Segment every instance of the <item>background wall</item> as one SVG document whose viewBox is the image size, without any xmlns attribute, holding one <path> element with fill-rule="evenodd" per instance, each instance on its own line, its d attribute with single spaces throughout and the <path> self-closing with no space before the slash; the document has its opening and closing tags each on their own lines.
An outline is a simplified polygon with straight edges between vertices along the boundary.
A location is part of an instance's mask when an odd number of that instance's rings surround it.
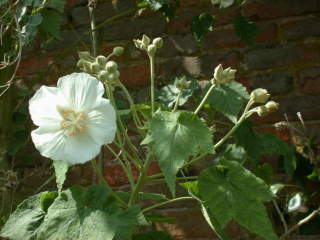
<svg viewBox="0 0 320 240">
<path fill-rule="evenodd" d="M 102 22 L 106 19 L 128 11 L 128 14 L 102 26 L 98 31 L 99 45 L 99 54 L 108 54 L 114 46 L 123 46 L 125 50 L 124 55 L 117 59 L 121 69 L 121 80 L 129 87 L 139 91 L 148 85 L 149 77 L 148 58 L 135 48 L 131 39 L 140 37 L 144 33 L 151 37 L 164 37 L 164 46 L 159 53 L 156 65 L 158 76 L 157 84 L 161 85 L 173 79 L 175 75 L 188 74 L 200 80 L 206 80 L 212 77 L 215 66 L 221 62 L 224 66 L 238 69 L 237 80 L 243 83 L 250 89 L 261 87 L 268 89 L 276 101 L 281 104 L 278 112 L 257 121 L 262 130 L 276 130 L 269 124 L 284 120 L 283 114 L 287 113 L 289 120 L 297 121 L 296 112 L 300 111 L 311 133 L 319 131 L 320 104 L 320 0 L 279 0 L 251 1 L 243 11 L 244 15 L 258 24 L 260 32 L 257 39 L 257 47 L 248 47 L 237 37 L 232 28 L 231 20 L 236 11 L 232 8 L 214 22 L 214 31 L 209 33 L 203 44 L 199 46 L 191 34 L 189 28 L 192 16 L 204 12 L 214 13 L 211 3 L 197 0 L 181 0 L 181 7 L 178 11 L 177 18 L 168 24 L 161 14 L 148 11 L 143 12 L 141 16 L 133 15 L 134 2 L 129 0 L 114 0 L 112 1 L 98 1 L 97 21 Z M 18 73 L 21 80 L 27 84 L 38 82 L 48 85 L 54 85 L 59 77 L 79 70 L 75 66 L 77 59 L 76 50 L 90 49 L 89 35 L 79 38 L 89 30 L 89 18 L 85 0 L 68 0 L 66 6 L 61 41 L 54 41 L 45 46 L 38 43 L 26 51 Z M 174 235 L 178 239 L 199 240 L 216 239 L 198 210 L 191 202 L 171 204 L 170 208 L 160 209 L 161 213 L 175 217 L 177 224 L 157 224 L 157 229 L 163 229 Z M 29 166 L 21 165 L 21 174 L 28 181 L 16 191 L 18 198 L 34 192 L 50 175 L 49 164 L 39 160 L 38 166 Z M 119 166 L 114 164 L 106 155 L 105 173 L 107 180 L 112 186 L 125 188 L 127 181 Z M 88 184 L 94 181 L 89 164 L 83 167 L 77 166 L 69 173 L 68 183 Z M 234 224 L 230 224 L 228 231 L 235 239 L 246 234 Z M 158 184 L 150 184 L 147 188 L 153 191 L 169 192 L 164 185 Z M 156 164 L 150 169 L 154 173 L 158 171 Z M 286 138 L 280 131 L 276 133 Z"/>
</svg>

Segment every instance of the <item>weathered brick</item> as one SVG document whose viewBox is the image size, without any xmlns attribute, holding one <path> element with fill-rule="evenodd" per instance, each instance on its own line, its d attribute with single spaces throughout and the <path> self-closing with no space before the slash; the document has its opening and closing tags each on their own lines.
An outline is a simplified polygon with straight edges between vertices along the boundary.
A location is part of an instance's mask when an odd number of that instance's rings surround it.
<svg viewBox="0 0 320 240">
<path fill-rule="evenodd" d="M 299 74 L 300 78 L 299 82 L 300 86 L 300 91 L 303 93 L 314 95 L 319 94 L 320 92 L 320 67 L 314 67 L 312 68 L 303 69 Z"/>
<path fill-rule="evenodd" d="M 205 49 L 213 49 L 228 48 L 245 47 L 247 46 L 238 36 L 233 29 L 229 29 L 231 30 L 225 30 L 213 31 L 211 32 L 206 35 L 204 40 L 203 47 Z M 259 43 L 271 43 L 276 41 L 277 39 L 277 30 L 276 25 L 272 24 L 260 24 L 259 27 L 259 34 L 257 35 L 256 42 Z"/>
<path fill-rule="evenodd" d="M 320 35 L 320 30 L 319 26 L 320 18 L 309 18 L 305 19 L 296 21 L 293 21 L 282 26 L 284 33 L 284 37 L 288 40 L 301 40 L 306 39 L 312 37 L 319 37 Z"/>
<path fill-rule="evenodd" d="M 249 70 L 256 69 L 266 69 L 274 67 L 291 65 L 300 63 L 313 62 L 319 59 L 320 46 L 316 44 L 308 44 L 306 45 L 298 45 L 300 46 L 292 45 L 287 45 L 279 47 L 273 47 L 256 49 L 248 52 L 245 54 L 244 63 L 245 68 Z"/>
<path fill-rule="evenodd" d="M 32 56 L 21 61 L 17 72 L 17 76 L 24 76 L 28 74 L 46 71 L 49 67 L 55 64 L 54 62 L 54 58 L 51 56 Z"/>
<path fill-rule="evenodd" d="M 102 29 L 101 36 L 101 40 L 129 40 L 140 37 L 144 34 L 148 35 L 150 37 L 158 37 L 162 35 L 165 31 L 165 22 L 164 17 L 161 16 L 157 17 L 151 17 L 139 18 L 132 20 L 124 20 L 110 23 L 105 25 Z"/>
<path fill-rule="evenodd" d="M 256 0 L 247 4 L 243 11 L 244 15 L 254 20 L 269 19 L 281 17 L 294 16 L 306 14 L 320 11 L 320 1 L 316 0 L 308 0 L 304 1 L 298 0 L 284 0 L 278 1 L 262 0 Z"/>
<path fill-rule="evenodd" d="M 169 35 L 163 38 L 164 42 L 164 44 L 157 54 L 157 56 L 164 57 L 173 57 L 179 55 L 188 55 L 193 54 L 197 52 L 199 48 L 197 43 L 193 36 L 190 34 L 186 34 L 188 35 Z"/>
<path fill-rule="evenodd" d="M 148 64 L 134 65 L 133 66 L 127 65 L 123 65 L 121 64 L 119 69 L 120 71 L 120 79 L 126 86 L 133 87 L 137 87 L 141 86 L 148 85 L 150 80 L 150 73 L 149 66 Z"/>
<path fill-rule="evenodd" d="M 265 74 L 258 75 L 251 77 L 252 85 L 253 88 L 264 88 L 268 90 L 271 94 L 271 95 L 275 95 L 282 94 L 290 92 L 293 88 L 293 75 L 291 72 L 283 71 L 275 71 L 277 72 L 273 72 Z"/>
</svg>

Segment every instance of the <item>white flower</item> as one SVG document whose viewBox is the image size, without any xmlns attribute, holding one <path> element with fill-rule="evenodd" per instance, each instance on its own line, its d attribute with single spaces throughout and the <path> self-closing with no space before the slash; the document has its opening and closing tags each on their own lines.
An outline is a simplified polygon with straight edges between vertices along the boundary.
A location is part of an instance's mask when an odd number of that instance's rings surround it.
<svg viewBox="0 0 320 240">
<path fill-rule="evenodd" d="M 226 8 L 232 5 L 233 5 L 234 1 L 235 0 L 211 0 L 212 4 L 217 5 L 215 4 L 220 4 L 220 8 Z"/>
<path fill-rule="evenodd" d="M 31 136 L 36 148 L 40 151 L 41 155 L 56 160 L 64 160 L 71 164 L 84 163 L 94 158 L 100 151 L 101 145 L 111 143 L 115 137 L 116 127 L 116 115 L 114 109 L 107 99 L 103 98 L 104 90 L 103 84 L 93 77 L 85 73 L 74 73 L 63 77 L 58 80 L 57 87 L 50 87 L 42 86 L 29 101 L 29 110 L 34 124 L 38 126 L 36 130 L 32 131 Z"/>
</svg>

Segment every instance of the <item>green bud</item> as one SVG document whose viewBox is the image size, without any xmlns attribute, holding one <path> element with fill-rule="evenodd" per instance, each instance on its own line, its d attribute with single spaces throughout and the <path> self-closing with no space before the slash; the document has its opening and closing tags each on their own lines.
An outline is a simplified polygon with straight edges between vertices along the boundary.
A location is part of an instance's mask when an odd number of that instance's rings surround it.
<svg viewBox="0 0 320 240">
<path fill-rule="evenodd" d="M 82 59 L 89 61 L 92 59 L 91 54 L 87 51 L 79 51 L 78 54 L 79 58 Z"/>
<path fill-rule="evenodd" d="M 159 37 L 157 38 L 155 38 L 152 43 L 154 46 L 155 44 L 155 47 L 159 49 L 160 48 L 163 46 L 163 39 Z"/>
<path fill-rule="evenodd" d="M 273 101 L 268 101 L 265 105 L 265 106 L 271 114 L 271 112 L 273 112 L 277 111 L 279 107 L 279 104 Z"/>
<path fill-rule="evenodd" d="M 83 64 L 83 71 L 87 73 L 92 73 L 92 70 L 91 63 L 87 61 L 84 61 Z"/>
<path fill-rule="evenodd" d="M 116 72 L 108 73 L 107 80 L 113 82 L 118 80 L 120 75 L 119 72 L 120 71 L 114 71 Z"/>
<path fill-rule="evenodd" d="M 270 96 L 270 95 L 267 91 L 266 89 L 258 88 L 251 92 L 250 98 L 252 99 L 254 103 L 266 103 L 268 100 Z"/>
<path fill-rule="evenodd" d="M 265 105 L 264 105 L 257 107 L 257 114 L 261 117 L 263 117 L 269 114 L 269 111 Z"/>
<path fill-rule="evenodd" d="M 102 81 L 107 81 L 108 79 L 108 75 L 109 73 L 107 71 L 103 70 L 101 70 L 98 75 L 98 78 Z"/>
<path fill-rule="evenodd" d="M 76 65 L 78 68 L 83 68 L 83 63 L 84 65 L 85 60 L 81 59 L 79 59 Z"/>
<path fill-rule="evenodd" d="M 138 39 L 134 39 L 133 41 L 135 45 L 135 47 L 141 50 L 142 48 L 142 41 Z"/>
<path fill-rule="evenodd" d="M 96 57 L 96 62 L 99 64 L 101 68 L 104 68 L 107 61 L 107 58 L 105 56 L 99 55 L 100 56 Z"/>
<path fill-rule="evenodd" d="M 226 84 L 234 80 L 235 79 L 235 75 L 236 71 L 235 69 L 231 69 L 230 67 L 226 69 L 223 69 L 222 65 L 220 64 L 215 68 L 214 77 L 215 82 L 220 83 L 224 83 Z"/>
<path fill-rule="evenodd" d="M 105 69 L 110 73 L 117 71 L 118 67 L 117 63 L 113 61 L 108 61 L 106 64 Z"/>
<path fill-rule="evenodd" d="M 92 63 L 91 64 L 91 68 L 93 73 L 98 74 L 100 71 L 100 65 L 96 62 Z"/>
<path fill-rule="evenodd" d="M 151 41 L 149 37 L 144 34 L 143 33 L 142 42 L 145 47 L 147 47 L 150 43 Z"/>
<path fill-rule="evenodd" d="M 149 55 L 153 56 L 155 53 L 157 49 L 155 45 L 151 44 L 150 46 L 149 44 L 147 51 Z"/>
<path fill-rule="evenodd" d="M 191 83 L 191 81 L 187 81 L 186 77 L 185 76 L 179 79 L 176 79 L 175 84 L 176 87 L 181 90 L 184 89 L 189 88 L 189 87 Z"/>
<path fill-rule="evenodd" d="M 124 48 L 122 47 L 118 47 L 120 46 L 116 47 L 113 49 L 113 55 L 117 56 L 121 56 L 123 54 L 124 50 Z"/>
</svg>

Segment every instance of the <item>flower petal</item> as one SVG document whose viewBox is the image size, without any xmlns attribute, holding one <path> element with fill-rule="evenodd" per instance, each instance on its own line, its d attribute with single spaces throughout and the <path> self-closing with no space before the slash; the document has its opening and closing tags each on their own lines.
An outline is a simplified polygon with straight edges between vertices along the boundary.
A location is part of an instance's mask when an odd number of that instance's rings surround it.
<svg viewBox="0 0 320 240">
<path fill-rule="evenodd" d="M 74 74 L 67 75 L 63 77 L 58 80 L 57 86 L 63 94 L 68 101 L 70 108 L 76 111 L 87 111 L 92 108 L 96 107 L 97 100 L 101 99 L 104 92 L 104 88 L 102 83 L 95 78 L 86 73 L 72 73 Z"/>
<path fill-rule="evenodd" d="M 116 131 L 116 114 L 114 109 L 107 99 L 102 99 L 100 102 L 99 106 L 95 108 L 88 113 L 88 117 L 86 125 L 87 127 L 88 132 L 93 139 L 98 143 L 102 145 L 111 143 L 114 139 Z"/>
<path fill-rule="evenodd" d="M 66 137 L 63 131 L 52 131 L 45 127 L 40 127 L 35 130 L 31 132 L 31 136 L 36 148 L 40 152 L 42 156 L 49 158 L 53 160 L 64 160 L 65 139 Z"/>
<path fill-rule="evenodd" d="M 89 161 L 98 155 L 101 149 L 101 144 L 96 143 L 88 134 L 80 134 L 76 136 L 68 136 L 66 139 L 64 153 L 64 160 L 65 160 L 72 164 L 80 164 Z"/>
<path fill-rule="evenodd" d="M 29 109 L 33 123 L 38 126 L 53 126 L 58 129 L 60 123 L 62 119 L 57 110 L 55 105 L 64 105 L 67 103 L 61 94 L 60 94 L 58 89 L 54 87 L 50 87 L 42 86 L 29 101 Z"/>
</svg>

